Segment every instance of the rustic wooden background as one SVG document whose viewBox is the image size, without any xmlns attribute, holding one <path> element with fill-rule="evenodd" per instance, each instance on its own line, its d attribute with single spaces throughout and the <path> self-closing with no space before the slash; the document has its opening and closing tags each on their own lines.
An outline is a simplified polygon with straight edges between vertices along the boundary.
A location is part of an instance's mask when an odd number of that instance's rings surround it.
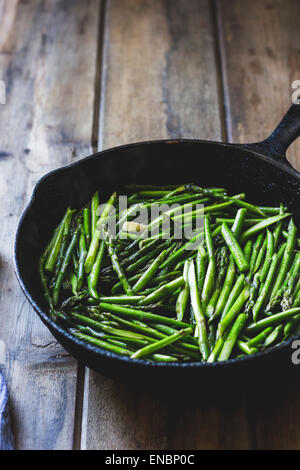
<svg viewBox="0 0 300 470">
<path fill-rule="evenodd" d="M 300 384 L 287 385 L 284 393 L 255 400 L 241 388 L 240 398 L 233 403 L 211 403 L 194 401 L 179 404 L 173 397 L 154 398 L 84 369 L 57 344 L 22 295 L 13 272 L 12 247 L 16 224 L 38 178 L 50 170 L 85 156 L 98 149 L 135 141 L 173 137 L 202 138 L 240 142 L 253 141 L 265 138 L 291 104 L 292 80 L 300 79 L 300 2 L 296 0 L 135 0 L 0 0 L 0 78 L 6 84 L 6 104 L 0 107 L 0 362 L 4 367 L 10 390 L 17 449 L 271 449 L 300 449 Z M 289 151 L 289 160 L 300 170 L 300 145 L 295 143 Z"/>
</svg>

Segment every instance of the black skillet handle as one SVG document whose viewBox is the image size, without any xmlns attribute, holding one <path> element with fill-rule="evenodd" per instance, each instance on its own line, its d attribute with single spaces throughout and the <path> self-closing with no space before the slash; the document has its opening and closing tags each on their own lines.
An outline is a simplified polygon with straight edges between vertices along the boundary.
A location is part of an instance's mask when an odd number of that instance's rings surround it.
<svg viewBox="0 0 300 470">
<path fill-rule="evenodd" d="M 282 161 L 285 165 L 290 166 L 286 158 L 286 151 L 289 146 L 296 138 L 300 136 L 300 104 L 292 104 L 291 106 L 279 124 L 273 132 L 268 138 L 261 142 L 242 145 L 245 147 L 258 152 L 274 159 Z"/>
</svg>

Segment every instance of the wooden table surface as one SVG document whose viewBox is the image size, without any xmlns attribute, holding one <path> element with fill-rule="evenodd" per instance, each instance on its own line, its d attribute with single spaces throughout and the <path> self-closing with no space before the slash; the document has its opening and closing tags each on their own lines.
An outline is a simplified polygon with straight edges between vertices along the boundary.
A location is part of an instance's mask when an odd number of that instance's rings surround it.
<svg viewBox="0 0 300 470">
<path fill-rule="evenodd" d="M 16 224 L 37 180 L 48 171 L 79 159 L 97 150 L 130 142 L 152 139 L 185 137 L 240 142 L 257 141 L 267 136 L 290 105 L 293 81 L 300 78 L 300 2 L 296 0 L 102 0 L 0 0 L 0 78 L 6 85 L 6 105 L 0 105 L 0 221 L 0 363 L 4 368 L 10 390 L 13 413 L 13 423 L 17 449 L 300 449 L 300 383 L 288 384 L 282 393 L 254 399 L 241 386 L 240 397 L 232 403 L 209 403 L 196 400 L 178 404 L 174 397 L 154 397 L 144 392 L 138 392 L 86 369 L 67 354 L 46 329 L 21 293 L 13 271 L 12 250 Z M 300 170 L 300 143 L 289 149 L 289 160 Z"/>
</svg>

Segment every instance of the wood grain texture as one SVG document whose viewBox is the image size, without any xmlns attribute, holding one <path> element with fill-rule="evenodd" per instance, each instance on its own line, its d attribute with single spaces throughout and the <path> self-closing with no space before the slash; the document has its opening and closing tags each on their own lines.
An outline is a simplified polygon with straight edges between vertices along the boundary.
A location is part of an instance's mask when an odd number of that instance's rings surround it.
<svg viewBox="0 0 300 470">
<path fill-rule="evenodd" d="M 111 0 L 106 20 L 102 95 L 99 136 L 100 147 L 108 147 L 133 141 L 172 137 L 194 137 L 221 140 L 222 135 L 217 80 L 214 39 L 209 1 L 201 0 L 177 1 L 149 0 Z M 82 447 L 88 449 L 184 449 L 245 448 L 250 447 L 247 418 L 244 413 L 243 396 L 232 405 L 200 403 L 197 396 L 184 401 L 175 394 L 167 397 L 152 396 L 88 371 L 86 377 Z"/>
<path fill-rule="evenodd" d="M 284 0 L 266 1 L 254 0 L 250 3 L 245 0 L 233 0 L 229 2 L 220 0 L 218 4 L 219 25 L 221 30 L 221 36 L 224 85 L 224 93 L 226 100 L 227 127 L 230 140 L 241 142 L 257 141 L 266 137 L 279 121 L 291 103 L 291 82 L 300 78 L 300 32 L 299 25 L 300 3 L 296 0 Z M 300 380 L 283 385 L 278 377 L 279 382 L 271 396 L 266 396 L 248 397 L 248 413 L 251 418 L 254 446 L 260 449 L 300 449 L 300 439 L 299 424 L 300 416 Z M 293 144 L 289 152 L 289 160 L 300 170 L 300 142 L 298 138 L 298 142 Z"/>
<path fill-rule="evenodd" d="M 0 312 L 1 363 L 5 363 L 5 371 L 11 398 L 16 444 L 18 449 L 71 449 L 73 444 L 74 418 L 77 365 L 56 342 L 31 308 L 21 292 L 13 272 L 12 247 L 16 224 L 37 180 L 46 172 L 91 152 L 91 144 L 93 124 L 94 84 L 96 71 L 98 16 L 100 2 L 96 0 L 81 1 L 57 0 L 37 1 L 5 0 L 0 2 L 1 27 L 0 38 L 0 79 L 5 81 L 7 104 L 0 107 L 0 162 L 1 172 L 0 195 L 1 199 L 0 210 L 1 229 L 0 238 Z"/>
<path fill-rule="evenodd" d="M 100 148 L 136 141 L 174 137 L 221 139 L 221 128 L 217 92 L 217 80 L 211 20 L 207 1 L 195 1 L 145 0 L 112 0 L 108 5 L 105 36 L 104 59 L 103 92 L 100 118 L 99 143 Z"/>
<path fill-rule="evenodd" d="M 217 1 L 219 21 L 218 23 L 221 34 L 222 64 L 223 74 L 227 129 L 229 140 L 235 142 L 248 142 L 262 140 L 267 137 L 279 122 L 291 104 L 293 90 L 292 81 L 300 79 L 300 31 L 299 27 L 300 3 L 296 0 L 254 0 L 250 2 L 246 0 L 232 0 L 228 2 L 222 0 Z M 300 169 L 300 141 L 293 144 L 288 152 L 289 159 L 294 166 Z"/>
<path fill-rule="evenodd" d="M 157 393 L 150 393 L 146 391 L 141 391 L 141 384 L 136 383 L 130 386 L 114 381 L 88 370 L 86 378 L 88 382 L 86 389 L 88 398 L 84 412 L 84 418 L 82 448 L 112 450 L 143 450 L 236 449 L 251 448 L 252 444 L 244 400 L 242 390 L 240 396 L 232 399 L 209 400 L 207 396 L 204 401 L 190 389 L 184 396 L 175 390 L 166 394 L 157 383 Z"/>
</svg>

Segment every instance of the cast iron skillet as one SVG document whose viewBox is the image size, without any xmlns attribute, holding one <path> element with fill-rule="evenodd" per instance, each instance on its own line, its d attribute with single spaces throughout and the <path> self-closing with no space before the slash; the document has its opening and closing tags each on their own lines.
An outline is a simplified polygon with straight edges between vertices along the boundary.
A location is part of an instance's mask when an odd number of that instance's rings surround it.
<svg viewBox="0 0 300 470">
<path fill-rule="evenodd" d="M 58 223 L 68 206 L 80 208 L 89 200 L 96 189 L 101 188 L 101 194 L 104 201 L 113 190 L 117 190 L 127 183 L 169 184 L 193 181 L 201 186 L 217 186 L 226 187 L 230 194 L 245 192 L 249 201 L 263 205 L 278 205 L 281 201 L 294 213 L 296 223 L 300 228 L 300 174 L 293 169 L 285 158 L 286 149 L 300 134 L 300 106 L 293 104 L 273 133 L 265 141 L 253 144 L 239 145 L 200 140 L 165 140 L 136 143 L 102 151 L 73 164 L 54 171 L 43 177 L 36 185 L 32 197 L 19 222 L 15 240 L 14 254 L 16 275 L 23 291 L 35 310 L 57 340 L 76 358 L 89 367 L 106 375 L 123 380 L 128 379 L 137 382 L 150 382 L 184 383 L 188 380 L 212 383 L 216 380 L 227 381 L 229 374 L 237 375 L 243 374 L 248 377 L 259 372 L 263 377 L 267 372 L 291 369 L 292 342 L 295 337 L 262 353 L 247 357 L 214 364 L 190 363 L 153 363 L 142 360 L 134 360 L 105 351 L 74 338 L 49 318 L 38 275 L 38 259 L 53 229 Z"/>
</svg>

